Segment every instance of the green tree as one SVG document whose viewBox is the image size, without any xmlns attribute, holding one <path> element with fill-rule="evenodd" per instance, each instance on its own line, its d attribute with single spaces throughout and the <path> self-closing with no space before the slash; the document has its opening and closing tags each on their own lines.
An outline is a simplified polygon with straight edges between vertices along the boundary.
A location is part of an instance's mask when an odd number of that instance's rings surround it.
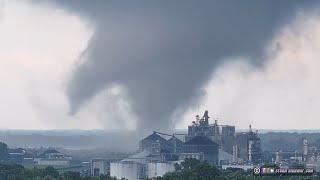
<svg viewBox="0 0 320 180">
<path fill-rule="evenodd" d="M 110 175 L 101 175 L 99 176 L 100 180 L 118 180 L 114 177 L 110 177 Z"/>
<path fill-rule="evenodd" d="M 208 164 L 209 163 L 203 162 L 205 163 L 202 163 L 196 166 L 194 170 L 194 173 L 198 180 L 209 180 L 220 175 L 221 174 L 219 170 L 215 167 Z"/>
<path fill-rule="evenodd" d="M 78 172 L 73 172 L 69 171 L 64 173 L 63 174 L 62 176 L 64 180 L 77 180 L 82 179 L 80 177 L 80 173 Z"/>
<path fill-rule="evenodd" d="M 174 172 L 166 173 L 162 178 L 157 176 L 157 180 L 208 180 L 220 178 L 221 173 L 216 167 L 212 166 L 206 162 L 202 162 L 196 159 L 188 158 L 189 159 L 185 159 L 185 161 L 181 163 L 181 170 L 179 170 Z"/>
<path fill-rule="evenodd" d="M 50 176 L 56 178 L 59 176 L 59 172 L 51 166 L 49 166 L 44 169 L 43 170 L 42 175 L 43 173 L 43 177 Z"/>
<path fill-rule="evenodd" d="M 182 169 L 187 170 L 192 170 L 194 169 L 201 163 L 200 160 L 193 158 L 187 158 L 181 163 Z"/>
</svg>

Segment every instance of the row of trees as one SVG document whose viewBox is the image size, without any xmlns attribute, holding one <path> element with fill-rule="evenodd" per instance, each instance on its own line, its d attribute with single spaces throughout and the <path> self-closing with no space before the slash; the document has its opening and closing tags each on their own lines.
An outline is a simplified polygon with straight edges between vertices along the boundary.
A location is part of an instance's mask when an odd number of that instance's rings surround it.
<svg viewBox="0 0 320 180">
<path fill-rule="evenodd" d="M 79 172 L 69 172 L 59 173 L 57 170 L 50 166 L 43 169 L 38 168 L 28 169 L 21 165 L 15 164 L 11 161 L 9 156 L 7 143 L 0 142 L 0 180 L 116 180 L 116 178 L 110 178 L 112 177 L 106 175 L 102 175 L 98 177 L 81 177 Z"/>
<path fill-rule="evenodd" d="M 59 173 L 57 170 L 50 166 L 43 169 L 35 168 L 31 169 L 27 169 L 20 165 L 14 164 L 1 164 L 0 167 L 0 179 L 3 180 L 116 180 L 116 178 L 110 178 L 112 177 L 106 175 L 102 175 L 98 177 L 81 177 L 79 172 L 70 172 Z"/>
<path fill-rule="evenodd" d="M 201 162 L 197 160 L 193 159 L 188 159 L 180 165 L 177 165 L 177 170 L 166 174 L 162 177 L 155 178 L 155 180 L 276 180 L 280 179 L 291 180 L 303 180 L 320 179 L 315 177 L 265 177 L 253 176 L 252 173 L 248 173 L 240 170 L 231 170 L 221 171 L 205 162 Z M 118 180 L 106 175 L 102 175 L 99 177 L 81 177 L 78 172 L 68 172 L 60 173 L 52 167 L 48 167 L 43 169 L 26 169 L 20 165 L 0 165 L 0 179 L 7 180 Z"/>
<path fill-rule="evenodd" d="M 303 177 L 301 176 L 297 177 L 289 176 L 284 177 L 258 176 L 254 176 L 252 172 L 246 172 L 240 169 L 236 169 L 220 170 L 213 166 L 205 162 L 200 161 L 195 159 L 187 159 L 179 165 L 176 165 L 176 171 L 165 174 L 163 177 L 157 177 L 156 180 L 277 180 L 281 179 L 288 180 L 305 180 L 320 179 L 315 177 Z"/>
<path fill-rule="evenodd" d="M 314 177 L 265 177 L 253 176 L 251 172 L 245 172 L 239 169 L 231 169 L 222 171 L 213 166 L 212 166 L 205 162 L 201 162 L 195 159 L 187 159 L 179 165 L 176 165 L 176 171 L 165 174 L 163 177 L 158 177 L 154 180 L 216 180 L 276 180 L 280 179 L 291 180 L 303 180 L 320 179 L 320 178 Z M 52 167 L 47 167 L 43 169 L 34 168 L 32 169 L 27 169 L 20 165 L 14 164 L 0 164 L 0 179 L 7 180 L 117 180 L 117 179 L 106 175 L 102 175 L 98 177 L 81 177 L 79 172 L 68 172 L 60 173 Z"/>
</svg>

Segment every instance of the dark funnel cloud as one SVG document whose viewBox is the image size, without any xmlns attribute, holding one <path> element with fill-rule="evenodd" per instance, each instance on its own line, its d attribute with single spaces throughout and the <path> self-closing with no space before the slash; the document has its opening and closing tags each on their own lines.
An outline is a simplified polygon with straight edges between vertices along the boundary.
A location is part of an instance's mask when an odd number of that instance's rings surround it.
<svg viewBox="0 0 320 180">
<path fill-rule="evenodd" d="M 119 84 L 125 86 L 128 92 L 128 96 L 133 108 L 139 119 L 138 128 L 148 131 L 169 129 L 170 117 L 175 110 L 182 106 L 187 106 L 201 95 L 200 89 L 205 85 L 214 69 L 222 63 L 226 57 L 243 56 L 250 58 L 254 64 L 259 65 L 263 48 L 268 41 L 280 27 L 292 18 L 298 7 L 302 7 L 303 1 L 281 0 L 263 0 L 259 1 L 249 0 L 235 1 L 215 0 L 190 1 L 186 0 L 176 1 L 155 1 L 151 0 L 143 1 L 56 1 L 62 7 L 87 19 L 95 28 L 95 33 L 88 47 L 84 53 L 87 58 L 75 71 L 67 86 L 67 93 L 74 114 L 85 102 L 101 90 Z"/>
</svg>

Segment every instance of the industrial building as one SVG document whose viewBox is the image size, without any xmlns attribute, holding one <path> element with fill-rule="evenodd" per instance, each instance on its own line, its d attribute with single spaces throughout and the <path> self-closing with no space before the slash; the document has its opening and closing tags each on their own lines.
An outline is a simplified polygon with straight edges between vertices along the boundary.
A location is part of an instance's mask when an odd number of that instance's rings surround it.
<svg viewBox="0 0 320 180">
<path fill-rule="evenodd" d="M 107 161 L 103 159 L 92 159 L 91 162 L 91 175 L 94 176 L 104 175 L 108 173 L 109 171 L 110 163 Z"/>
<path fill-rule="evenodd" d="M 120 178 L 118 179 L 124 178 L 129 180 L 133 180 L 151 178 L 164 175 L 165 173 L 170 172 L 175 170 L 174 165 L 175 161 L 169 161 L 165 159 L 162 158 L 163 154 L 168 154 L 166 153 L 159 153 L 153 154 L 148 151 L 148 150 L 144 150 L 140 152 L 129 157 L 118 162 L 114 162 L 110 163 L 110 176 Z"/>
<path fill-rule="evenodd" d="M 260 140 L 257 133 L 252 132 L 251 125 L 249 132 L 237 134 L 234 126 L 224 125 L 219 125 L 216 119 L 214 124 L 209 124 L 209 118 L 208 111 L 205 111 L 204 115 L 200 118 L 200 116 L 196 116 L 196 120 L 188 127 L 188 134 L 169 134 L 158 132 L 154 132 L 139 142 L 139 153 L 117 162 L 110 163 L 110 175 L 119 178 L 119 179 L 124 178 L 131 180 L 150 178 L 161 176 L 170 171 L 174 171 L 174 164 L 182 162 L 185 158 L 195 158 L 209 163 L 213 165 L 224 165 L 234 163 L 258 163 L 261 159 Z"/>
<path fill-rule="evenodd" d="M 312 168 L 318 172 L 320 172 L 320 149 L 319 149 L 316 147 L 311 145 L 305 137 L 303 140 L 303 150 L 301 158 L 303 162 L 307 168 Z"/>
<path fill-rule="evenodd" d="M 235 137 L 235 141 L 233 147 L 233 161 L 236 163 L 247 163 L 258 164 L 262 162 L 261 142 L 257 132 L 253 132 L 250 124 L 249 128 L 249 132 L 236 133 Z"/>
<path fill-rule="evenodd" d="M 143 139 L 139 142 L 139 150 L 142 151 L 147 151 L 153 154 L 160 154 L 161 152 L 161 150 L 167 150 L 171 152 L 173 147 L 172 144 L 158 134 L 159 133 L 154 132 L 154 133 Z"/>
<path fill-rule="evenodd" d="M 280 149 L 278 151 L 272 152 L 271 151 L 272 162 L 280 166 L 280 167 L 284 167 L 297 166 L 297 165 L 306 167 L 307 168 L 313 169 L 317 172 L 320 172 L 320 149 L 310 144 L 308 140 L 305 137 L 302 141 L 302 151 L 300 150 L 285 151 Z"/>
<path fill-rule="evenodd" d="M 183 148 L 183 152 L 186 153 L 197 153 L 201 154 L 200 159 L 208 162 L 213 165 L 218 165 L 219 159 L 218 160 L 219 149 L 219 145 L 208 138 L 204 136 L 197 136 L 184 143 Z"/>
<path fill-rule="evenodd" d="M 232 163 L 243 164 L 247 163 L 256 164 L 261 163 L 262 159 L 262 155 L 261 148 L 260 139 L 257 132 L 252 131 L 251 124 L 249 127 L 249 132 L 235 133 L 235 126 L 225 125 L 218 125 L 217 119 L 213 124 L 209 124 L 209 118 L 208 111 L 206 111 L 201 119 L 197 114 L 196 119 L 197 120 L 192 122 L 192 125 L 188 126 L 188 135 L 184 137 L 186 142 L 192 138 L 199 136 L 208 138 L 219 145 L 220 154 L 219 159 L 219 165 Z"/>
<path fill-rule="evenodd" d="M 41 166 L 53 166 L 58 167 L 56 166 L 62 167 L 60 166 L 65 167 L 70 165 L 70 161 L 72 160 L 72 157 L 68 156 L 64 155 L 66 154 L 61 153 L 54 149 L 48 149 L 39 156 L 35 158 L 34 159 L 35 164 Z"/>
<path fill-rule="evenodd" d="M 186 142 L 192 138 L 198 136 L 203 136 L 208 138 L 219 145 L 221 149 L 231 154 L 232 154 L 233 150 L 232 151 L 235 134 L 235 126 L 223 125 L 218 125 L 218 121 L 216 119 L 214 124 L 209 124 L 209 118 L 208 111 L 206 111 L 201 119 L 199 115 L 196 116 L 196 120 L 191 122 L 193 123 L 188 127 L 188 133 L 186 137 L 185 135 L 185 142 Z"/>
</svg>

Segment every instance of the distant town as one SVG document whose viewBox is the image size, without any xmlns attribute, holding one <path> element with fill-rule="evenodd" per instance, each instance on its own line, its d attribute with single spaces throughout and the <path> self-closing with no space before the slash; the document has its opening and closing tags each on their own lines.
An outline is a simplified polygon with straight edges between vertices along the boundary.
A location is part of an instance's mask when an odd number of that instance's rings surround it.
<svg viewBox="0 0 320 180">
<path fill-rule="evenodd" d="M 320 150 L 317 143 L 311 133 L 307 134 L 290 133 L 297 137 L 298 142 L 295 147 L 289 146 L 285 139 L 281 143 L 281 137 L 286 133 L 280 133 L 280 139 L 277 140 L 278 146 L 272 150 L 268 149 L 263 149 L 262 144 L 261 135 L 249 125 L 249 129 L 245 132 L 237 132 L 235 126 L 227 125 L 223 125 L 209 116 L 209 112 L 206 110 L 202 116 L 197 115 L 188 127 L 187 132 L 167 133 L 155 131 L 139 141 L 137 149 L 133 151 L 124 151 L 88 150 L 69 150 L 59 147 L 19 147 L 15 148 L 7 147 L 6 142 L 2 143 L 1 148 L 2 160 L 3 164 L 14 164 L 21 165 L 27 169 L 40 169 L 53 168 L 59 174 L 74 172 L 80 178 L 99 177 L 134 180 L 141 179 L 149 179 L 165 177 L 171 173 L 180 171 L 185 162 L 193 159 L 196 163 L 204 162 L 209 166 L 214 167 L 223 172 L 232 171 L 239 171 L 247 175 L 253 176 L 258 167 L 260 172 L 265 167 L 275 167 L 281 169 L 302 168 L 312 170 L 308 175 L 315 176 L 320 170 Z M 8 178 L 8 174 L 1 174 L 5 177 Z M 275 145 L 270 144 L 269 148 Z"/>
</svg>

